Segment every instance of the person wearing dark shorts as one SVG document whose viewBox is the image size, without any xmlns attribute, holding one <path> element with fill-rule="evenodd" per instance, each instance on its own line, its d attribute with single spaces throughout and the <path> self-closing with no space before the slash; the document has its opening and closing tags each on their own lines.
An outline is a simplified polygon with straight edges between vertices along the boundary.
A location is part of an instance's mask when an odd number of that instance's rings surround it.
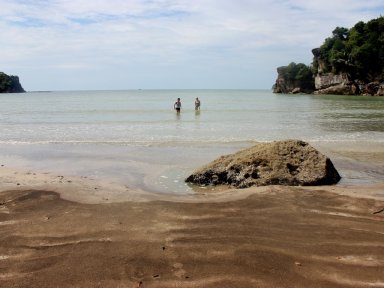
<svg viewBox="0 0 384 288">
<path fill-rule="evenodd" d="M 181 109 L 181 103 L 180 98 L 177 98 L 177 100 L 174 105 L 174 109 L 178 112 L 176 113 L 180 113 Z"/>
<path fill-rule="evenodd" d="M 199 99 L 200 98 L 196 98 L 195 103 L 195 110 L 200 110 L 200 107 L 201 103 Z"/>
</svg>

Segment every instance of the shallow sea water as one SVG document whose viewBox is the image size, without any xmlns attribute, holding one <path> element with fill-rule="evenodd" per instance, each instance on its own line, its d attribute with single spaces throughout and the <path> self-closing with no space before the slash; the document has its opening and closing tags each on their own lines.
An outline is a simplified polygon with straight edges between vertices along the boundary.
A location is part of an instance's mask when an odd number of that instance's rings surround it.
<svg viewBox="0 0 384 288">
<path fill-rule="evenodd" d="M 348 184 L 370 183 L 384 179 L 384 167 L 381 161 L 376 161 L 372 153 L 382 153 L 384 149 L 384 97 L 346 96 L 285 95 L 274 94 L 265 90 L 131 90 L 127 91 L 81 91 L 59 92 L 34 92 L 19 94 L 0 94 L 0 163 L 4 165 L 60 174 L 87 176 L 119 182 L 130 187 L 165 193 L 193 193 L 193 189 L 182 181 L 194 169 L 218 157 L 252 145 L 256 142 L 263 142 L 284 139 L 303 139 L 330 156 L 343 178 L 341 183 Z M 182 102 L 182 111 L 178 115 L 173 109 L 173 104 L 179 96 Z M 194 100 L 198 96 L 202 104 L 200 111 L 194 111 Z M 355 154 L 361 156 L 363 152 L 370 156 L 356 159 Z"/>
</svg>

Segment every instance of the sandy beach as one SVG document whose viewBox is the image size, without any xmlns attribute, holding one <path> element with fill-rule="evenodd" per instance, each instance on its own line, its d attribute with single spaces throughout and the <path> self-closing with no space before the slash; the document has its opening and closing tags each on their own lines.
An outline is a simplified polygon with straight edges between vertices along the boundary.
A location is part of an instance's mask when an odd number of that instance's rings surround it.
<svg viewBox="0 0 384 288">
<path fill-rule="evenodd" d="M 46 1 L 0 0 L 1 5 L 0 138 L 0 288 L 367 288 L 384 288 L 384 1 L 198 1 L 159 0 L 141 1 Z"/>
<path fill-rule="evenodd" d="M 207 192 L 179 197 L 130 190 L 128 187 L 87 178 L 17 170 L 2 166 L 1 170 L 0 217 L 0 287 L 384 287 L 384 237 L 384 183 L 359 186 L 285 187 L 273 186 L 236 190 L 229 189 L 216 192 Z"/>
</svg>

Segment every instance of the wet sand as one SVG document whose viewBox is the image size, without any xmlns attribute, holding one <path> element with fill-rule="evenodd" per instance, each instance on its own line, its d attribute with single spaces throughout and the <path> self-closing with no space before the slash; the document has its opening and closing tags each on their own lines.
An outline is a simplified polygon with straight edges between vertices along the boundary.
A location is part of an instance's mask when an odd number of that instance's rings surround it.
<svg viewBox="0 0 384 288">
<path fill-rule="evenodd" d="M 195 196 L 186 195 L 179 197 L 146 193 L 110 183 L 103 183 L 85 177 L 71 178 L 61 175 L 40 174 L 29 171 L 15 171 L 1 166 L 0 205 L 0 287 L 384 287 L 384 183 L 360 186 L 288 187 L 275 186 L 201 193 Z"/>
</svg>

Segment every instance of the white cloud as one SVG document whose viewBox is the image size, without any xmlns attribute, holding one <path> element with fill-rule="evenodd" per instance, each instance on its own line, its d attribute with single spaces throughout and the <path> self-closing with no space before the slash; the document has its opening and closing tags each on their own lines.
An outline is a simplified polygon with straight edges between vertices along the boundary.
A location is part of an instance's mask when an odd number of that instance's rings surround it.
<svg viewBox="0 0 384 288">
<path fill-rule="evenodd" d="M 321 44 L 336 26 L 350 27 L 358 21 L 365 21 L 380 16 L 384 10 L 381 1 L 371 0 L 324 0 L 320 1 L 292 0 L 196 0 L 192 1 L 176 0 L 56 0 L 46 1 L 0 0 L 0 30 L 2 34 L 0 42 L 0 67 L 4 72 L 19 75 L 24 86 L 29 90 L 59 89 L 164 88 L 228 88 L 228 80 L 232 75 L 231 88 L 268 88 L 273 84 L 275 67 L 287 64 L 292 61 L 311 63 L 311 49 Z M 107 87 L 105 77 L 117 80 Z M 163 82 L 158 81 L 159 73 Z M 124 78 L 121 73 L 130 76 Z M 43 79 L 50 79 L 45 84 Z"/>
</svg>

